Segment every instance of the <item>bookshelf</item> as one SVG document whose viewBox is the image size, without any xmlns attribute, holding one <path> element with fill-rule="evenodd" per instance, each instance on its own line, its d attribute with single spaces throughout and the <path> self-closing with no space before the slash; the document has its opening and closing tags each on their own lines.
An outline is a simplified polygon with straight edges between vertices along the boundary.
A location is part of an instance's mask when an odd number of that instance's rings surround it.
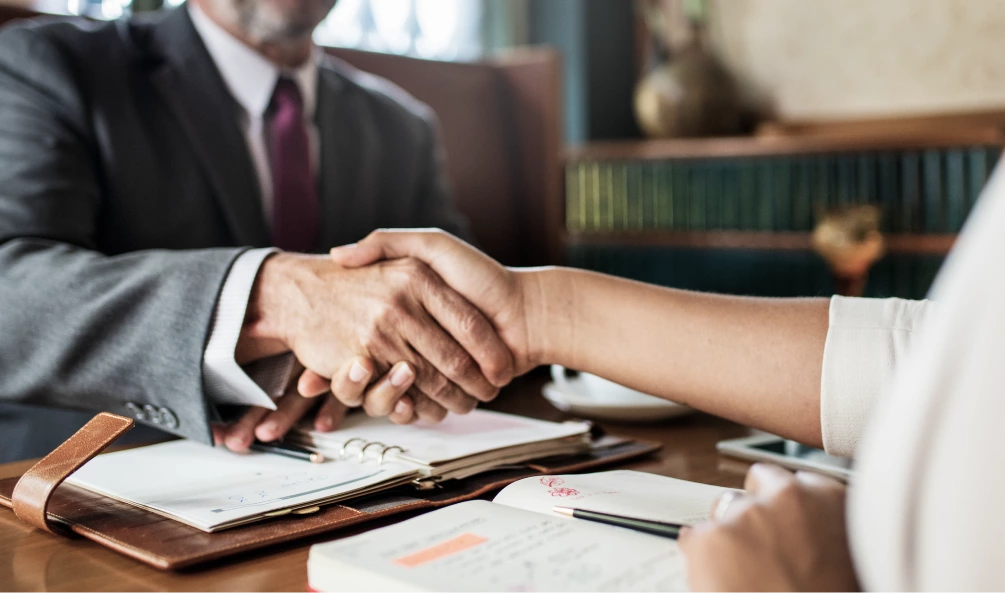
<svg viewBox="0 0 1005 593">
<path fill-rule="evenodd" d="M 881 279 L 870 295 L 920 298 L 949 250 L 1005 147 L 1005 127 L 964 121 L 960 126 L 942 120 L 938 126 L 875 125 L 883 134 L 870 132 L 869 126 L 830 126 L 822 133 L 808 132 L 806 126 L 788 134 L 779 126 L 765 128 L 770 131 L 754 137 L 600 142 L 568 149 L 565 155 L 565 223 L 562 235 L 568 260 L 586 267 L 639 279 L 663 278 L 670 285 L 676 281 L 658 268 L 695 270 L 727 260 L 752 261 L 742 253 L 775 253 L 780 260 L 799 261 L 799 274 L 829 278 L 825 263 L 813 253 L 813 232 L 821 213 L 869 204 L 882 211 L 881 225 L 886 255 L 876 268 Z M 823 293 L 829 290 L 825 282 L 816 281 L 803 289 Z M 717 268 L 716 274 L 743 276 L 742 269 Z M 758 255 L 758 270 L 769 270 L 768 260 Z M 695 254 L 694 264 L 684 261 L 688 252 Z M 709 252 L 723 252 L 717 260 L 710 259 Z M 700 273 L 688 273 L 691 284 Z"/>
<path fill-rule="evenodd" d="M 570 247 L 592 247 L 615 246 L 638 247 L 669 247 L 750 250 L 808 251 L 812 249 L 812 233 L 791 232 L 695 231 L 624 231 L 603 233 L 565 233 L 564 244 Z M 946 255 L 956 241 L 956 234 L 888 234 L 884 236 L 887 253 L 901 255 Z"/>
</svg>

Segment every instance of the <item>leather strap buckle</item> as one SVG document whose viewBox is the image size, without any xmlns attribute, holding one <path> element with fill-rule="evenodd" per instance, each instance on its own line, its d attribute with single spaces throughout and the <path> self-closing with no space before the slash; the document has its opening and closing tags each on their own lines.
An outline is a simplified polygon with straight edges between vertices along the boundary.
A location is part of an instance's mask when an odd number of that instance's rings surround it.
<svg viewBox="0 0 1005 593">
<path fill-rule="evenodd" d="M 61 534 L 60 530 L 48 520 L 47 507 L 50 498 L 58 486 L 75 471 L 102 451 L 115 440 L 133 427 L 134 421 L 129 418 L 103 412 L 94 417 L 77 432 L 27 471 L 16 484 L 11 497 L 13 510 L 20 520 L 36 528 L 55 534 Z"/>
</svg>

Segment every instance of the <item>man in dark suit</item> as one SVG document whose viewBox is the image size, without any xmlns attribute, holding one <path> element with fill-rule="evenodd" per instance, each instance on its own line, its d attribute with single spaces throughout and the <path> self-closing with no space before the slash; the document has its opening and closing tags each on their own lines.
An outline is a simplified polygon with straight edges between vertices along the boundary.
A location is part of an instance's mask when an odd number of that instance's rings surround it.
<svg viewBox="0 0 1005 593">
<path fill-rule="evenodd" d="M 325 257 L 302 255 L 358 240 L 377 227 L 437 226 L 462 235 L 465 227 L 447 197 L 433 117 L 429 109 L 389 83 L 331 59 L 312 45 L 310 35 L 335 0 L 193 0 L 193 4 L 151 17 L 106 23 L 57 21 L 17 24 L 0 32 L 0 402 L 125 413 L 174 434 L 210 442 L 211 425 L 228 405 L 251 406 L 237 424 L 213 430 L 217 441 L 243 451 L 254 437 L 278 439 L 298 418 L 314 411 L 316 428 L 331 429 L 345 412 L 330 394 L 322 405 L 287 389 L 295 359 L 316 374 L 339 381 L 369 382 L 408 394 L 395 410 L 367 409 L 402 422 L 470 410 L 476 401 L 491 399 L 512 374 L 512 358 L 483 315 L 420 263 L 408 259 L 358 271 L 336 267 Z M 6 441 L 9 426 L 31 434 L 52 433 L 51 412 L 7 405 L 0 409 L 0 459 L 40 453 Z M 301 382 L 303 396 L 319 394 Z"/>
</svg>

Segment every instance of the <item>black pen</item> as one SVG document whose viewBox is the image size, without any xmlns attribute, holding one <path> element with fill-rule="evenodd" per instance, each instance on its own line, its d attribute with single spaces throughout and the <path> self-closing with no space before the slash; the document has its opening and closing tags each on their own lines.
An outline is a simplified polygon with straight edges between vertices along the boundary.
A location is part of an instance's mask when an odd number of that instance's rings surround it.
<svg viewBox="0 0 1005 593">
<path fill-rule="evenodd" d="M 320 453 L 314 452 L 304 448 L 284 443 L 280 441 L 269 443 L 264 443 L 256 440 L 250 446 L 250 450 L 266 453 L 270 453 L 311 462 L 317 464 L 325 461 L 324 456 Z"/>
<path fill-rule="evenodd" d="M 585 520 L 629 529 L 676 540 L 684 525 L 654 521 L 573 508 L 555 506 L 552 510 L 559 514 Z"/>
</svg>

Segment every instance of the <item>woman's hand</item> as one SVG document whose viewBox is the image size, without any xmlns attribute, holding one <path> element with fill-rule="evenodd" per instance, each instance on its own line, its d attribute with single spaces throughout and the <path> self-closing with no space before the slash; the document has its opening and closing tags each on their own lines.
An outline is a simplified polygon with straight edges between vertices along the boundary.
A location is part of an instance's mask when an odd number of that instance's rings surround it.
<svg viewBox="0 0 1005 593">
<path fill-rule="evenodd" d="M 331 258 L 344 268 L 359 268 L 382 260 L 412 257 L 423 261 L 451 287 L 481 311 L 493 324 L 500 337 L 513 354 L 516 375 L 523 374 L 537 365 L 536 350 L 529 331 L 527 293 L 533 286 L 530 273 L 510 270 L 458 238 L 439 230 L 383 230 L 372 233 L 359 243 L 331 249 Z M 390 384 L 389 379 L 392 373 L 371 386 L 348 380 L 351 367 L 347 367 L 330 378 L 331 393 L 348 406 L 362 406 L 370 413 L 381 414 L 390 411 L 391 420 L 400 423 L 412 421 L 416 401 L 413 393 L 406 393 Z M 306 396 L 314 395 L 328 381 L 308 371 L 300 380 L 300 392 Z M 358 362 L 368 369 L 373 367 L 365 359 Z"/>
<path fill-rule="evenodd" d="M 681 534 L 679 544 L 686 557 L 691 590 L 722 591 L 846 591 L 859 590 L 850 555 L 845 526 L 845 486 L 833 479 L 809 472 L 792 473 L 773 465 L 756 464 L 749 470 L 745 484 L 747 494 L 736 497 L 723 497 L 713 510 L 713 521 L 690 528 Z"/>
</svg>

